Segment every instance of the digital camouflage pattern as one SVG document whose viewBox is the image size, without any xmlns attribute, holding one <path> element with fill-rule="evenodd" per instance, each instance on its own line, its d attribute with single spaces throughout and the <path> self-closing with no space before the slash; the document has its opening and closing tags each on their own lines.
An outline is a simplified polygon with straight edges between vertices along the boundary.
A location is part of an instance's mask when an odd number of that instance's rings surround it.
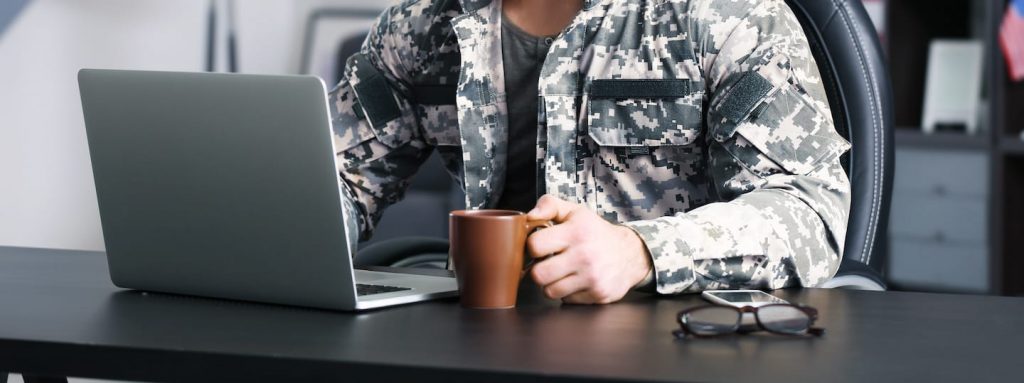
<svg viewBox="0 0 1024 383">
<path fill-rule="evenodd" d="M 587 0 L 583 10 L 552 45 L 542 69 L 539 87 L 538 166 L 539 190 L 588 207 L 609 221 L 629 226 L 641 236 L 653 257 L 656 291 L 666 294 L 728 288 L 774 288 L 819 285 L 833 276 L 841 259 L 850 200 L 849 181 L 838 159 L 850 145 L 835 132 L 822 81 L 799 23 L 782 0 Z M 502 194 L 508 129 L 500 37 L 500 0 L 408 0 L 385 10 L 359 53 L 348 60 L 346 76 L 330 93 L 335 141 L 352 235 L 369 236 L 385 207 L 401 199 L 411 176 L 434 149 L 438 150 L 451 174 L 463 183 L 468 208 L 492 208 Z"/>
</svg>

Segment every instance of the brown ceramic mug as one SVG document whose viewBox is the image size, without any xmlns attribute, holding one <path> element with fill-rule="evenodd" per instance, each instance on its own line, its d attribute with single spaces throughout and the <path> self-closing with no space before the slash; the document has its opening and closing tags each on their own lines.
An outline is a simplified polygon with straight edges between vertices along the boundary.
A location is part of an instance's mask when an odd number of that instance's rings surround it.
<svg viewBox="0 0 1024 383">
<path fill-rule="evenodd" d="M 508 210 L 488 210 L 464 210 L 452 211 L 449 216 L 450 234 L 450 257 L 454 266 L 461 302 L 464 307 L 475 308 L 510 308 L 515 306 L 519 281 L 523 273 L 524 252 L 527 236 L 535 229 L 550 225 L 549 221 L 528 221 L 525 213 Z"/>
</svg>

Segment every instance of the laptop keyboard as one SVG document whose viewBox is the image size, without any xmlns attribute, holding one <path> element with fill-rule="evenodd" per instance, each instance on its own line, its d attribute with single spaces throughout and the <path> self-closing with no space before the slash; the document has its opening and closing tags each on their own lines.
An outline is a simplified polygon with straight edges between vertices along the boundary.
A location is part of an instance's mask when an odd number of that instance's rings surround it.
<svg viewBox="0 0 1024 383">
<path fill-rule="evenodd" d="M 361 284 L 356 283 L 357 296 L 362 296 L 385 293 L 400 291 L 412 290 L 411 288 L 391 286 L 383 285 Z"/>
</svg>

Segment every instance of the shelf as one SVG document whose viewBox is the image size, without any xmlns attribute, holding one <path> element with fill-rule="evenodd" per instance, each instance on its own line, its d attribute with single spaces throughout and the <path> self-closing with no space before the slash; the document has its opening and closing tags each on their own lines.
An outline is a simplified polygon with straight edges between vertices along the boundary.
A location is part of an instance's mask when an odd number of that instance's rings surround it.
<svg viewBox="0 0 1024 383">
<path fill-rule="evenodd" d="M 1018 137 L 1012 136 L 1005 136 L 1000 138 L 999 147 L 1000 151 L 1006 154 L 1013 155 L 1024 155 L 1024 141 Z"/>
<path fill-rule="evenodd" d="M 939 133 L 925 134 L 920 129 L 914 128 L 897 128 L 894 132 L 895 144 L 900 147 L 907 147 L 931 149 L 979 150 L 986 150 L 989 146 L 985 136 L 979 135 L 968 135 L 960 133 Z"/>
</svg>

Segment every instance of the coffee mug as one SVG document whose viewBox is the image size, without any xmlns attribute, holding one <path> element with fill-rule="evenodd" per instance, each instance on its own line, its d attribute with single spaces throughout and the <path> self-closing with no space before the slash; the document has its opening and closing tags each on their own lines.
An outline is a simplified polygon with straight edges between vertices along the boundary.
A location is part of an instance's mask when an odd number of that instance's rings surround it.
<svg viewBox="0 0 1024 383">
<path fill-rule="evenodd" d="M 519 281 L 523 274 L 524 250 L 527 236 L 537 228 L 551 226 L 549 221 L 528 221 L 525 213 L 509 210 L 464 210 L 452 211 L 449 216 L 450 249 L 449 254 L 454 267 L 462 306 L 472 308 L 510 308 L 515 306 Z"/>
</svg>

